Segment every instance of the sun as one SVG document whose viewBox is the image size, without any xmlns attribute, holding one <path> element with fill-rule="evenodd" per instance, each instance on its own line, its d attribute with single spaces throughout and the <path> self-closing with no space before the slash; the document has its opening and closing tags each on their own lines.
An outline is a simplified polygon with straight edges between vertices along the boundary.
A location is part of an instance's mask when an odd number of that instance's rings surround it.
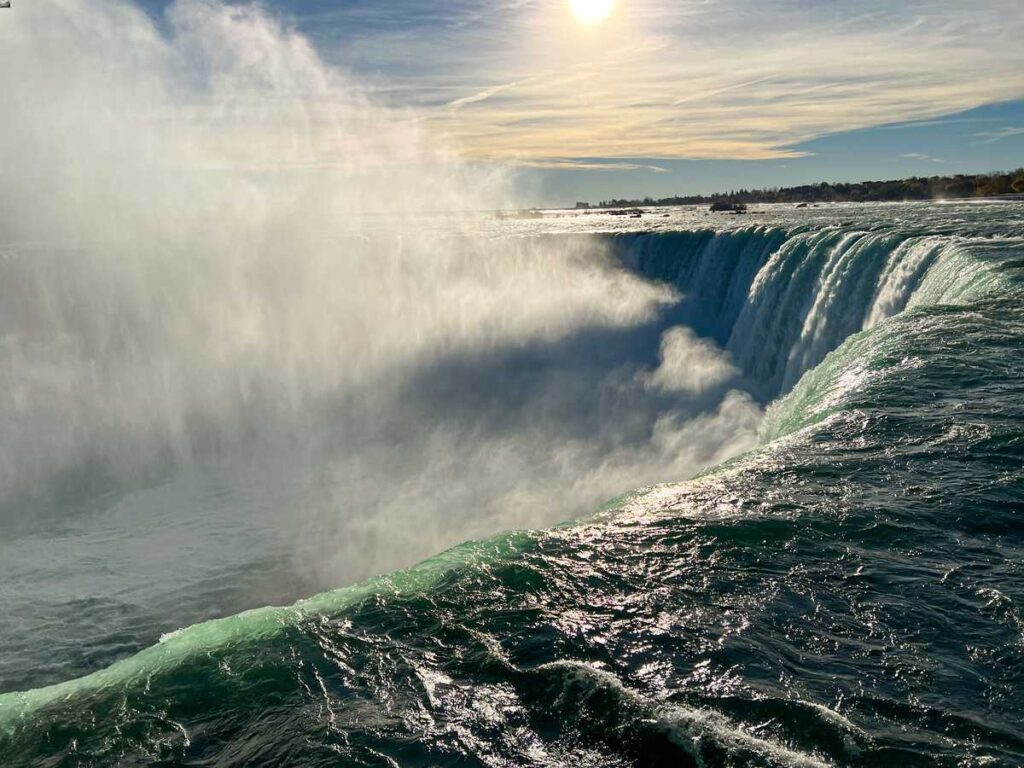
<svg viewBox="0 0 1024 768">
<path fill-rule="evenodd" d="M 579 20 L 586 24 L 595 24 L 605 19 L 612 11 L 616 0 L 569 0 L 569 4 L 573 12 Z"/>
</svg>

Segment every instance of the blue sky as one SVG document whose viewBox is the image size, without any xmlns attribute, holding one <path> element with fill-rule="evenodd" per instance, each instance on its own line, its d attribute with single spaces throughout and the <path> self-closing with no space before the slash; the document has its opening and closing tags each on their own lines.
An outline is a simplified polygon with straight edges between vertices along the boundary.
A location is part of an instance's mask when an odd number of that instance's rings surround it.
<svg viewBox="0 0 1024 768">
<path fill-rule="evenodd" d="M 427 129 L 451 142 L 473 162 L 514 164 L 524 190 L 535 203 L 550 204 L 615 197 L 660 196 L 756 186 L 999 170 L 1024 165 L 1024 19 L 1019 0 L 909 0 L 902 2 L 804 0 L 616 0 L 611 16 L 597 24 L 584 24 L 570 11 L 568 0 L 390 0 L 265 0 L 263 5 L 311 40 L 322 59 L 349 74 L 383 104 L 415 114 Z M 143 6 L 159 19 L 166 0 L 144 0 Z"/>
</svg>

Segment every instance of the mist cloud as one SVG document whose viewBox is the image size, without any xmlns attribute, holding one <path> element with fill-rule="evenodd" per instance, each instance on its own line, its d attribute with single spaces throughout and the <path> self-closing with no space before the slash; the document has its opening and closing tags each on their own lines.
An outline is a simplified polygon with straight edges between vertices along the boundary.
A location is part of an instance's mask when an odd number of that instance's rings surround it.
<svg viewBox="0 0 1024 768">
<path fill-rule="evenodd" d="M 168 530 L 188 554 L 188 570 L 167 556 L 141 559 L 170 594 L 214 564 L 249 573 L 245 557 L 289 557 L 292 571 L 314 587 L 329 587 L 409 563 L 472 536 L 548 524 L 586 513 L 613 495 L 646 484 L 680 479 L 755 444 L 761 408 L 733 387 L 734 369 L 715 349 L 679 328 L 658 344 L 658 318 L 677 298 L 671 290 L 624 272 L 598 239 L 494 236 L 480 231 L 475 217 L 435 214 L 502 204 L 510 195 L 505 175 L 460 162 L 456 150 L 425 134 L 415 115 L 380 108 L 353 79 L 323 63 L 306 39 L 258 8 L 179 0 L 169 9 L 164 33 L 131 3 L 39 0 L 24 4 L 0 26 L 0 43 L 12 77 L 1 95 L 3 188 L 0 192 L 0 510 L 7 525 L 80 515 L 85 502 L 118 533 L 87 553 L 116 567 L 126 538 L 134 550 L 166 553 Z M 212 543 L 234 527 L 251 542 L 237 552 Z M 174 507 L 183 497 L 204 505 L 202 513 Z M 253 604 L 269 598 L 256 592 L 238 599 Z"/>
</svg>

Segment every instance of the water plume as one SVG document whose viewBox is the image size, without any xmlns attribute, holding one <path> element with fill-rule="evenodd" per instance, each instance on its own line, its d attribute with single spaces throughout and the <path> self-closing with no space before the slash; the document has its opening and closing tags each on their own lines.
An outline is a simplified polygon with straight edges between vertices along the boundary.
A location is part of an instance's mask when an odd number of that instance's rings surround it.
<svg viewBox="0 0 1024 768">
<path fill-rule="evenodd" d="M 322 62 L 308 40 L 258 6 L 176 0 L 157 25 L 132 3 L 43 0 L 21 6 L 0 28 L 10 78 L 3 95 L 0 294 L 0 516 L 9 528 L 35 535 L 56 523 L 80 537 L 75 548 L 52 557 L 52 584 L 75 583 L 99 596 L 128 595 L 128 615 L 150 614 L 156 631 L 400 567 L 469 537 L 563 521 L 635 486 L 683 477 L 754 444 L 760 406 L 726 387 L 727 364 L 714 361 L 681 384 L 670 360 L 690 349 L 707 358 L 703 344 L 680 331 L 669 337 L 658 369 L 658 322 L 677 294 L 624 269 L 603 240 L 498 237 L 483 231 L 478 209 L 502 207 L 513 197 L 514 181 L 502 169 L 465 163 L 414 114 L 381 108 L 358 82 Z M 99 560 L 116 575 L 112 584 L 92 583 L 88 564 Z M 56 598 L 44 584 L 31 596 L 36 603 Z"/>
</svg>

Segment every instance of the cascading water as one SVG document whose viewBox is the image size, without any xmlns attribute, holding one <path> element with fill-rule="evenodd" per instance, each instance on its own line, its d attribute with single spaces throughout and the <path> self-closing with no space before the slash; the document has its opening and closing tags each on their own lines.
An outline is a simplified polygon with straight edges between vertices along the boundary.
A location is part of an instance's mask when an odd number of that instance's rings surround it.
<svg viewBox="0 0 1024 768">
<path fill-rule="evenodd" d="M 622 262 L 643 275 L 675 285 L 685 296 L 678 317 L 725 348 L 762 395 L 770 399 L 790 390 L 802 376 L 849 337 L 903 311 L 911 303 L 939 304 L 958 300 L 972 287 L 980 291 L 990 270 L 963 250 L 955 239 L 936 236 L 916 236 L 898 232 L 871 232 L 849 227 L 829 227 L 819 230 L 789 232 L 778 228 L 756 227 L 724 232 L 701 231 L 665 234 L 634 234 L 615 238 Z"/>
</svg>

